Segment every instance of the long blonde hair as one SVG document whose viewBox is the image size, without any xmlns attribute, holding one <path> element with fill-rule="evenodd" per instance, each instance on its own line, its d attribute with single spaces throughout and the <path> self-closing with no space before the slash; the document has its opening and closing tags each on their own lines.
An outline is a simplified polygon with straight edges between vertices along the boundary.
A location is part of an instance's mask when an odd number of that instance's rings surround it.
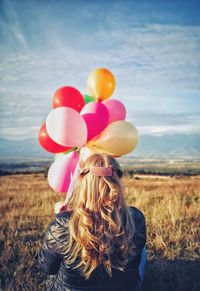
<svg viewBox="0 0 200 291">
<path fill-rule="evenodd" d="M 66 251 L 68 264 L 75 264 L 76 268 L 80 268 L 84 277 L 88 279 L 93 271 L 102 263 L 109 275 L 112 276 L 112 268 L 120 270 L 124 270 L 129 258 L 133 252 L 132 238 L 134 234 L 134 224 L 124 198 L 123 188 L 121 184 L 122 171 L 117 161 L 111 156 L 104 154 L 94 154 L 88 158 L 81 169 L 80 175 L 77 181 L 71 198 L 68 204 L 74 209 L 69 221 L 69 238 Z M 112 176 L 95 176 L 89 171 L 93 167 L 112 167 Z"/>
</svg>

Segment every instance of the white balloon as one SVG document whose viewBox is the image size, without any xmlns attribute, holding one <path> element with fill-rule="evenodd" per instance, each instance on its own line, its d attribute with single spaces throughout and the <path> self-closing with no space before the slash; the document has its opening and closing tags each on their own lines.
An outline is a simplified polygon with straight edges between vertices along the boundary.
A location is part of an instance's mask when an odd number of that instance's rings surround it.
<svg viewBox="0 0 200 291">
<path fill-rule="evenodd" d="M 46 128 L 49 135 L 54 141 L 61 145 L 71 147 L 77 147 L 81 146 L 85 144 L 87 140 L 87 128 L 86 123 L 82 116 L 78 112 L 71 108 L 65 107 L 60 107 L 51 111 L 48 115 L 46 121 Z"/>
</svg>

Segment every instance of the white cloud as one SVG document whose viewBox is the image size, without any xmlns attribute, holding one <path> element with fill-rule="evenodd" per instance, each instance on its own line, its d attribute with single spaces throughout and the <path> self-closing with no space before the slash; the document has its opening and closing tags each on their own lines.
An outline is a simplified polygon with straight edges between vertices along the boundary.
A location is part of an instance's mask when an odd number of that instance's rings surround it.
<svg viewBox="0 0 200 291">
<path fill-rule="evenodd" d="M 39 127 L 11 127 L 9 128 L 0 128 L 0 137 L 2 138 L 14 140 L 18 140 L 28 138 L 37 138 L 38 133 L 39 129 Z"/>
<path fill-rule="evenodd" d="M 199 135 L 200 133 L 200 125 L 193 125 L 191 128 L 191 126 L 187 124 L 179 125 L 180 126 L 174 125 L 158 125 L 160 124 L 152 126 L 151 125 L 147 126 L 139 126 L 137 127 L 139 134 L 157 135 L 172 134 L 195 134 Z"/>
</svg>

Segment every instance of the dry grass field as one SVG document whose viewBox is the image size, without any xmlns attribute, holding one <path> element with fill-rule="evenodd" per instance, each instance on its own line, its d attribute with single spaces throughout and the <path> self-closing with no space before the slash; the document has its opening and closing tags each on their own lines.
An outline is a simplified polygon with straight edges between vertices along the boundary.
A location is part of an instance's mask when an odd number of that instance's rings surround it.
<svg viewBox="0 0 200 291">
<path fill-rule="evenodd" d="M 138 176 L 134 178 L 124 178 L 127 186 L 127 200 L 130 205 L 134 205 L 142 210 L 146 217 L 148 238 L 147 242 L 148 260 L 144 285 L 144 291 L 195 291 L 200 290 L 200 279 L 199 226 L 200 216 L 199 212 L 200 192 L 200 177 L 172 177 L 170 178 Z M 32 174 L 28 175 L 17 175 L 0 177 L 0 181 L 1 185 L 0 190 L 0 212 L 1 216 L 0 221 L 0 290 L 45 290 L 45 275 L 37 273 L 35 267 L 38 249 L 40 248 L 42 239 L 48 224 L 54 216 L 53 211 L 53 207 L 55 202 L 62 200 L 62 196 L 51 191 L 48 185 L 47 180 L 42 174 Z"/>
</svg>

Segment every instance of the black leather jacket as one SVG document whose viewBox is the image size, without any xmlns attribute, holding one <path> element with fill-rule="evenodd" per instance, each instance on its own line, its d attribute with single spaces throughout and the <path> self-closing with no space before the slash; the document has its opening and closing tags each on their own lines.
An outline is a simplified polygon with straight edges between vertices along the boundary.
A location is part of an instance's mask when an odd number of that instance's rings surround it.
<svg viewBox="0 0 200 291">
<path fill-rule="evenodd" d="M 122 291 L 135 290 L 139 277 L 138 267 L 140 262 L 141 253 L 146 243 L 146 228 L 144 216 L 137 208 L 131 207 L 129 208 L 135 224 L 135 233 L 133 239 L 135 246 L 135 256 L 130 259 L 125 271 L 112 270 L 112 277 L 109 277 L 103 266 L 99 266 L 92 274 L 87 281 L 81 274 L 80 271 L 66 264 L 66 259 L 62 254 L 68 238 L 68 222 L 70 218 L 70 212 L 62 212 L 56 215 L 55 220 L 50 224 L 44 240 L 43 245 L 38 255 L 38 263 L 39 269 L 48 274 L 52 275 L 49 286 L 46 290 L 54 290 L 101 291 L 115 290 Z"/>
</svg>

